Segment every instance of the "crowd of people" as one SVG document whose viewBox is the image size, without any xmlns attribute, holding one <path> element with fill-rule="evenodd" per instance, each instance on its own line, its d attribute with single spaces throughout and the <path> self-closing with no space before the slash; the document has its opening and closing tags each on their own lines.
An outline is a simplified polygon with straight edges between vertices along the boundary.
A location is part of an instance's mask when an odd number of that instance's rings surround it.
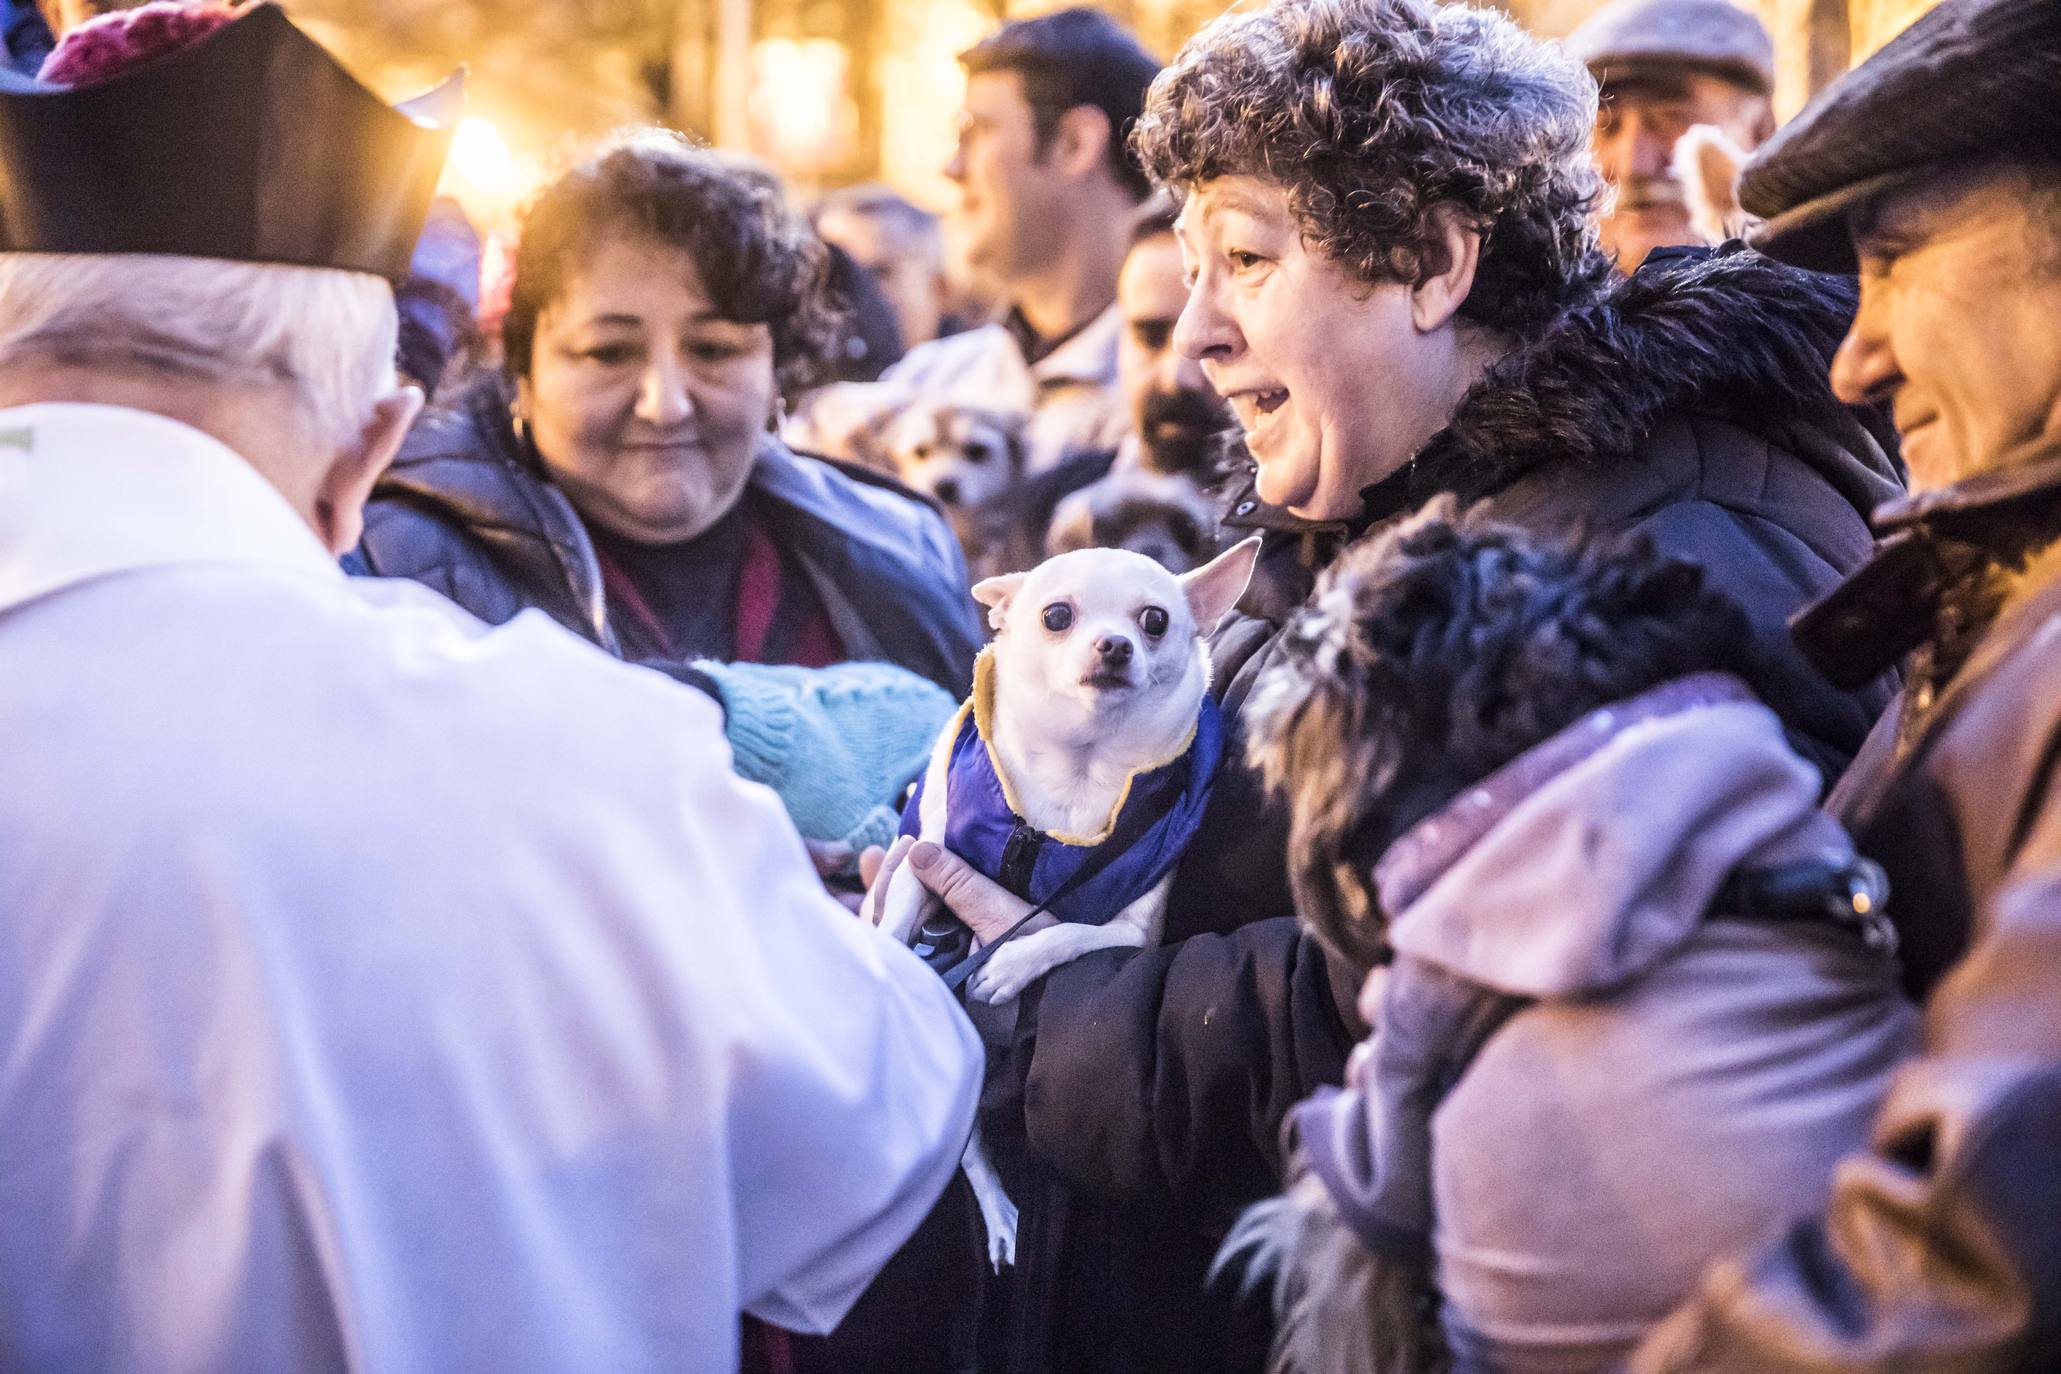
<svg viewBox="0 0 2061 1374">
<path fill-rule="evenodd" d="M 20 76 L 0 80 L 0 1177 L 0 1370 L 655 1370 L 973 1374 L 2023 1371 L 2061 1366 L 2061 506 L 2061 8 L 2051 0 L 1946 0 L 1776 128 L 1773 44 L 1730 0 L 1616 0 L 1559 43 L 1493 10 L 1431 0 L 1259 0 L 1209 22 L 1163 67 L 1113 18 L 1083 7 L 1007 22 L 970 50 L 946 222 L 879 185 L 802 202 L 765 166 L 652 127 L 588 147 L 523 210 L 502 308 L 483 307 L 478 235 L 435 191 L 460 92 L 387 106 L 273 3 L 47 1 L 0 27 Z M 1136 769 L 1099 839 L 1031 828 L 991 741 L 982 776 L 1009 843 L 999 872 L 918 833 L 912 788 L 945 744 L 982 737 L 1005 647 L 1072 627 L 1072 601 L 1002 609 L 1044 559 L 1098 548 L 1206 578 L 1207 729 L 1192 725 L 1155 941 L 1092 948 L 1003 996 L 968 996 L 938 942 L 963 926 L 975 963 L 1060 919 L 1010 875 L 1043 853 L 1109 872 Z M 912 873 L 931 915 L 905 942 L 878 894 Z M 984 1176 L 1020 1209 L 1000 1246 Z"/>
</svg>

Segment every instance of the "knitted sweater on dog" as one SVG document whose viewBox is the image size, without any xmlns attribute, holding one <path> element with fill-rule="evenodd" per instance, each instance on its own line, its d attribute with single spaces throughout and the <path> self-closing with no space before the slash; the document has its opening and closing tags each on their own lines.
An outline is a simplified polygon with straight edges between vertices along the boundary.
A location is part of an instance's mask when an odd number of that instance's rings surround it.
<svg viewBox="0 0 2061 1374">
<path fill-rule="evenodd" d="M 1175 757 L 1132 773 L 1103 829 L 1091 836 L 1048 834 L 1025 823 L 1014 800 L 1015 794 L 989 744 L 994 694 L 992 653 L 984 653 L 976 663 L 973 695 L 962 705 L 946 771 L 947 803 L 946 847 L 1025 900 L 1049 906 L 1064 921 L 1103 924 L 1153 888 L 1172 869 L 1198 829 L 1222 755 L 1222 721 L 1215 702 L 1205 693 L 1195 725 Z M 1112 836 L 1125 850 L 1070 890 L 1061 891 Z M 924 782 L 920 782 L 903 811 L 902 833 L 917 833 Z"/>
</svg>

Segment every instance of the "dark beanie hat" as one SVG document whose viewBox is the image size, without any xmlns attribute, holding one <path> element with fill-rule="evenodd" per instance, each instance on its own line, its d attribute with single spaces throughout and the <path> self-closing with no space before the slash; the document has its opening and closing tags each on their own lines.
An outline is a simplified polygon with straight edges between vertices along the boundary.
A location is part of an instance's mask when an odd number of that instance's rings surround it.
<svg viewBox="0 0 2061 1374">
<path fill-rule="evenodd" d="M 1945 168 L 1999 160 L 2061 165 L 2061 0 L 1944 0 L 1870 58 L 1826 88 L 1797 118 L 1778 132 L 1747 165 L 1741 183 L 1741 205 L 1765 221 L 1748 235 L 1753 246 L 1792 264 L 1822 271 L 1856 271 L 1848 216 L 1884 192 L 1919 182 Z"/>
</svg>

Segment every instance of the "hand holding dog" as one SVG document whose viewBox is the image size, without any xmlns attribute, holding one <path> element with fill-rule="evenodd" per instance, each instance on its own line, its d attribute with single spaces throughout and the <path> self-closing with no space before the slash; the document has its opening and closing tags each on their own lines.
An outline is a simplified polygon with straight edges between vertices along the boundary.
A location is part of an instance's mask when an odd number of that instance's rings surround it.
<svg viewBox="0 0 2061 1374">
<path fill-rule="evenodd" d="M 1032 905 L 985 877 L 959 857 L 935 843 L 919 843 L 905 835 L 887 852 L 871 849 L 861 858 L 861 867 L 868 880 L 868 896 L 860 914 L 877 926 L 883 918 L 878 894 L 884 893 L 895 871 L 905 862 L 925 889 L 971 929 L 981 947 L 1006 934 L 1030 910 Z M 1025 926 L 1024 935 L 1057 923 L 1048 912 Z M 892 933 L 906 941 L 914 930 Z"/>
<path fill-rule="evenodd" d="M 978 944 L 984 947 L 1006 934 L 1032 909 L 1032 905 L 988 878 L 957 855 L 934 843 L 920 842 L 909 848 L 907 862 L 922 885 L 973 931 Z M 1057 918 L 1047 911 L 1024 926 L 1019 938 L 1058 923 Z"/>
</svg>

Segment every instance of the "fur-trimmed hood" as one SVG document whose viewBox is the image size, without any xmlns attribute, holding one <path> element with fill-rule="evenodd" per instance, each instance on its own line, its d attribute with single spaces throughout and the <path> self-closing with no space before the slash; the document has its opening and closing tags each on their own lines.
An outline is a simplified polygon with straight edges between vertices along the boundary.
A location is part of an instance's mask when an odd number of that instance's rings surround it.
<svg viewBox="0 0 2061 1374">
<path fill-rule="evenodd" d="M 1602 464 L 1625 460 L 1664 419 L 1695 415 L 1730 421 L 1762 433 L 1803 423 L 1837 430 L 1836 443 L 1803 453 L 1863 516 L 1902 487 L 1901 465 L 1879 441 L 1890 432 L 1886 422 L 1871 424 L 1839 402 L 1829 387 L 1829 365 L 1858 305 L 1856 287 L 1846 279 L 1796 270 L 1736 244 L 1719 250 L 1666 252 L 1595 300 L 1562 313 L 1543 335 L 1502 359 L 1466 394 L 1451 420 L 1400 473 L 1367 489 L 1370 520 L 1419 505 L 1435 493 L 1451 490 L 1465 502 L 1488 495 L 1547 463 Z"/>
</svg>

